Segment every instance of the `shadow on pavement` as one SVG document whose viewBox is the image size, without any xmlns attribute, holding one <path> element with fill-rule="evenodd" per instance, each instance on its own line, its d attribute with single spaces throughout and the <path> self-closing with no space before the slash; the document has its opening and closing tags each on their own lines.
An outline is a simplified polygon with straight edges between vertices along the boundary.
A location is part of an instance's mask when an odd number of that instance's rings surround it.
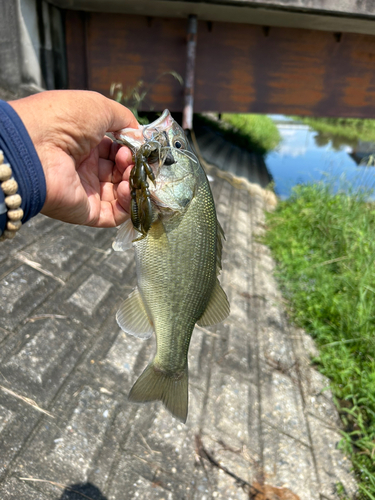
<svg viewBox="0 0 375 500">
<path fill-rule="evenodd" d="M 79 484 L 74 484 L 65 489 L 60 498 L 60 500 L 84 500 L 82 499 L 91 500 L 107 500 L 107 496 L 106 498 L 97 487 L 90 483 L 77 483 Z"/>
</svg>

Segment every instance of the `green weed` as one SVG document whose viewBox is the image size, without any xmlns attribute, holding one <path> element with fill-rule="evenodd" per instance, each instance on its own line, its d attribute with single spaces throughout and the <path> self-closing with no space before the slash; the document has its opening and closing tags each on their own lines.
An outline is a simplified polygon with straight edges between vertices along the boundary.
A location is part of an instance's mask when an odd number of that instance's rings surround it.
<svg viewBox="0 0 375 500">
<path fill-rule="evenodd" d="M 237 131 L 239 131 L 251 138 L 253 142 L 266 152 L 271 151 L 278 145 L 281 140 L 280 134 L 275 124 L 272 119 L 265 115 L 251 114 L 230 114 L 224 113 L 221 118 L 225 122 L 231 125 Z"/>
<path fill-rule="evenodd" d="M 332 187 L 323 184 L 297 186 L 288 200 L 280 203 L 276 211 L 267 215 L 268 230 L 265 239 L 278 263 L 277 277 L 289 304 L 289 313 L 293 321 L 310 333 L 317 343 L 320 354 L 314 361 L 321 372 L 331 379 L 331 387 L 338 406 L 344 429 L 340 447 L 351 459 L 359 478 L 361 499 L 375 499 L 375 205 L 366 202 L 365 193 L 334 193 Z"/>
<path fill-rule="evenodd" d="M 277 128 L 272 119 L 264 115 L 246 114 L 223 114 L 220 119 L 215 120 L 206 115 L 194 115 L 194 126 L 208 125 L 221 134 L 224 138 L 241 147 L 255 153 L 264 154 L 274 149 L 282 139 Z"/>
<path fill-rule="evenodd" d="M 183 78 L 176 71 L 167 71 L 162 73 L 152 82 L 149 85 L 140 79 L 134 87 L 128 88 L 124 91 L 122 83 L 112 83 L 110 89 L 110 95 L 115 101 L 119 102 L 130 109 L 135 116 L 138 122 L 144 125 L 148 124 L 149 120 L 146 113 L 141 113 L 139 110 L 143 104 L 148 94 L 154 86 L 160 79 L 166 76 L 171 76 L 178 81 L 181 86 L 183 85 Z"/>
</svg>

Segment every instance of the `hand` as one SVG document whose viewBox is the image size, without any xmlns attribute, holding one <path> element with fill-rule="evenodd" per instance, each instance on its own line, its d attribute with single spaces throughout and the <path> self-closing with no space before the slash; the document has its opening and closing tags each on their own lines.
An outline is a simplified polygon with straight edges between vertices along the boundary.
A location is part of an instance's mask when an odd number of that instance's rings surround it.
<svg viewBox="0 0 375 500">
<path fill-rule="evenodd" d="M 42 92 L 16 101 L 9 102 L 23 122 L 35 147 L 44 170 L 47 190 L 46 200 L 42 210 L 45 215 L 71 223 L 100 227 L 110 227 L 118 225 L 126 220 L 130 204 L 129 176 L 132 157 L 130 150 L 113 142 L 104 134 L 124 128 L 139 128 L 138 123 L 131 111 L 118 103 L 95 92 L 62 90 Z"/>
</svg>

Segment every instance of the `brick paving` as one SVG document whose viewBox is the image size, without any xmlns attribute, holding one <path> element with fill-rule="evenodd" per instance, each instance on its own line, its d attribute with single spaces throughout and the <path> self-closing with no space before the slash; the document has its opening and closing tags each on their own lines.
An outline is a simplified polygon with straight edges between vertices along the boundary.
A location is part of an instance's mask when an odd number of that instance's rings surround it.
<svg viewBox="0 0 375 500">
<path fill-rule="evenodd" d="M 189 354 L 189 414 L 186 426 L 177 421 L 158 403 L 138 405 L 127 402 L 127 394 L 154 351 L 154 339 L 143 341 L 123 333 L 116 324 L 115 314 L 119 305 L 136 284 L 133 252 L 116 253 L 110 248 L 117 230 L 87 228 L 65 224 L 40 215 L 25 225 L 13 242 L 1 243 L 0 251 L 0 499 L 5 500 L 111 500 L 134 499 L 171 500 L 248 499 L 335 500 L 337 483 L 342 483 L 349 498 L 354 498 L 356 485 L 350 471 L 350 463 L 338 448 L 340 423 L 328 386 L 330 382 L 312 368 L 309 360 L 316 350 L 310 337 L 288 324 L 281 296 L 273 277 L 274 264 L 268 249 L 256 240 L 264 229 L 264 199 L 237 188 L 210 172 L 219 217 L 226 234 L 221 281 L 231 301 L 231 315 L 225 322 L 212 328 L 195 328 Z M 271 485 L 276 496 L 259 495 L 263 484 Z"/>
</svg>

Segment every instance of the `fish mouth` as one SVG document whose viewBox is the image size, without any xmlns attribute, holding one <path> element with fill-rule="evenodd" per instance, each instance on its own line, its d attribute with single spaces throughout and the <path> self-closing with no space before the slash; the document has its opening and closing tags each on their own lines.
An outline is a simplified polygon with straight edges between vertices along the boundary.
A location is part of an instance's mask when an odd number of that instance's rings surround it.
<svg viewBox="0 0 375 500">
<path fill-rule="evenodd" d="M 171 165 L 175 163 L 176 163 L 176 161 L 173 156 L 172 152 L 169 151 L 166 156 L 164 161 L 164 165 L 170 166 Z"/>
<path fill-rule="evenodd" d="M 165 109 L 159 118 L 158 118 L 154 121 L 144 126 L 143 131 L 146 139 L 147 138 L 151 138 L 152 132 L 154 130 L 166 130 L 170 129 L 171 126 L 173 126 L 174 121 L 168 109 Z"/>
<path fill-rule="evenodd" d="M 168 150 L 167 154 L 164 160 L 164 165 L 170 166 L 171 165 L 177 162 L 175 160 L 171 151 L 171 148 L 167 132 L 165 131 L 163 131 L 163 133 L 166 143 Z"/>
</svg>

